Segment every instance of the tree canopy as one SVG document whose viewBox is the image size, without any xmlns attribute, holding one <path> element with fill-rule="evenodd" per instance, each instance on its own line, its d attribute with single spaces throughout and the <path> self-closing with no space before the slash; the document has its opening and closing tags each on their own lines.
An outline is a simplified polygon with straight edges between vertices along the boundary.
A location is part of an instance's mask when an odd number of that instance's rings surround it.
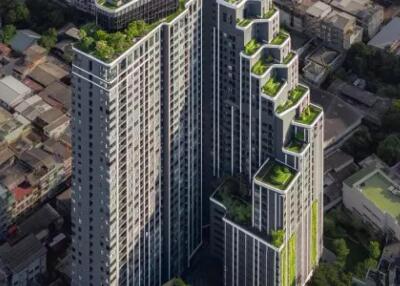
<svg viewBox="0 0 400 286">
<path fill-rule="evenodd" d="M 9 43 L 12 38 L 13 38 L 16 33 L 16 27 L 13 25 L 5 25 L 3 29 L 1 34 L 1 38 L 2 42 L 7 43 Z"/>
<path fill-rule="evenodd" d="M 389 165 L 391 166 L 395 164 L 400 161 L 400 139 L 399 135 L 393 134 L 392 134 L 387 137 L 379 144 L 377 152 L 379 157 Z M 396 123 L 399 124 L 399 122 Z"/>
</svg>

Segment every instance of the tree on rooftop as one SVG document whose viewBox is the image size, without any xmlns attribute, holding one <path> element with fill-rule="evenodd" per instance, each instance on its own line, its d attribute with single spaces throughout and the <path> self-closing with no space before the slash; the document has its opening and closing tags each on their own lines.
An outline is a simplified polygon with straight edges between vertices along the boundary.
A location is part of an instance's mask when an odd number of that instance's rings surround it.
<svg viewBox="0 0 400 286">
<path fill-rule="evenodd" d="M 9 43 L 12 38 L 13 38 L 16 33 L 16 27 L 13 25 L 7 25 L 5 26 L 4 27 L 1 36 L 2 42 L 7 43 Z"/>
<path fill-rule="evenodd" d="M 97 56 L 101 58 L 107 59 L 107 60 L 111 59 L 114 54 L 114 49 L 108 45 L 109 44 L 105 41 L 100 41 L 96 42 L 96 48 L 95 46 Z"/>
<path fill-rule="evenodd" d="M 346 286 L 351 285 L 351 274 L 345 272 L 340 268 L 337 265 L 333 264 L 321 263 L 315 270 L 310 282 L 310 285 L 315 286 L 325 286 L 329 285 L 342 286 Z"/>
</svg>

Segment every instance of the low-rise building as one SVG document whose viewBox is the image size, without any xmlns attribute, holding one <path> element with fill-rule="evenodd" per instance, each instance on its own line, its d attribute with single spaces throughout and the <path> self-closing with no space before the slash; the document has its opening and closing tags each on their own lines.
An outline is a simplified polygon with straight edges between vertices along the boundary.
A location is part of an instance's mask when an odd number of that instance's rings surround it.
<svg viewBox="0 0 400 286">
<path fill-rule="evenodd" d="M 63 134 L 65 130 L 69 127 L 69 117 L 59 110 L 59 109 L 53 108 L 44 112 L 37 117 L 35 121 L 35 125 L 39 128 L 46 137 L 53 138 L 57 138 Z"/>
<path fill-rule="evenodd" d="M 25 99 L 31 95 L 31 89 L 21 82 L 12 76 L 6 76 L 0 80 L 0 106 L 2 106 L 8 110 L 11 111 L 20 103 Z"/>
<path fill-rule="evenodd" d="M 47 250 L 35 236 L 32 234 L 24 238 L 20 241 L 13 245 L 6 243 L 0 246 L 0 285 L 9 286 L 26 286 L 33 285 L 39 275 L 46 273 L 47 265 L 46 267 L 47 259 Z"/>
<path fill-rule="evenodd" d="M 20 103 L 17 107 L 16 105 L 15 111 L 25 117 L 25 118 L 31 122 L 34 122 L 38 116 L 39 116 L 43 113 L 51 109 L 52 107 L 47 103 L 38 95 L 34 95 Z"/>
<path fill-rule="evenodd" d="M 386 49 L 400 56 L 400 17 L 394 17 L 391 21 L 380 30 L 378 34 L 377 34 L 368 42 L 368 46 L 369 45 L 383 50 Z"/>
<path fill-rule="evenodd" d="M 343 183 L 343 202 L 345 207 L 362 218 L 364 222 L 368 224 L 374 229 L 390 235 L 400 241 L 400 227 L 399 223 L 400 217 L 400 186 L 398 182 L 391 177 L 390 172 L 385 168 L 379 168 L 373 165 L 370 165 L 362 169 L 347 179 Z"/>
<path fill-rule="evenodd" d="M 19 137 L 29 132 L 31 127 L 30 123 L 27 119 L 22 116 L 18 114 L 11 114 L 0 106 L 0 142 L 6 142 L 9 144 L 16 141 Z"/>
<path fill-rule="evenodd" d="M 372 38 L 379 30 L 384 20 L 384 11 L 383 7 L 377 4 L 370 0 L 323 0 L 333 7 L 341 11 L 349 14 L 357 18 L 357 24 L 363 28 L 365 37 L 368 38 Z"/>
</svg>

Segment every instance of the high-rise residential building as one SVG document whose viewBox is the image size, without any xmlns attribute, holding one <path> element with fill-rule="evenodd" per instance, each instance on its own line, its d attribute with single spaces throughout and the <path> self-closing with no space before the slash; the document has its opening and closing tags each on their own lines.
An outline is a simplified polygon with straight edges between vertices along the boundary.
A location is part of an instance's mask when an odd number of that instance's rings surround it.
<svg viewBox="0 0 400 286">
<path fill-rule="evenodd" d="M 305 285 L 318 262 L 322 251 L 323 185 L 323 110 L 310 102 L 310 89 L 299 82 L 298 69 L 298 55 L 292 51 L 290 35 L 279 26 L 279 13 L 270 0 L 211 0 L 205 2 L 205 28 L 209 38 L 205 46 L 205 54 L 210 56 L 209 65 L 205 66 L 205 94 L 212 94 L 213 108 L 213 171 L 216 178 L 225 178 L 210 198 L 211 250 L 223 263 L 225 286 L 252 286 Z"/>
<path fill-rule="evenodd" d="M 109 21 L 104 18 L 99 22 L 108 34 L 92 25 L 85 28 L 86 32 L 80 44 L 76 47 L 72 70 L 73 78 L 72 138 L 73 142 L 73 191 L 72 198 L 73 248 L 72 285 L 123 285 L 148 286 L 159 285 L 184 271 L 189 265 L 192 257 L 201 244 L 202 215 L 202 144 L 202 123 L 201 119 L 202 93 L 201 0 L 162 1 L 158 0 L 134 1 L 108 1 L 102 3 L 110 15 Z M 126 10 L 129 15 L 121 13 L 120 7 L 131 8 Z M 144 11 L 139 4 L 145 2 L 148 9 Z"/>
</svg>

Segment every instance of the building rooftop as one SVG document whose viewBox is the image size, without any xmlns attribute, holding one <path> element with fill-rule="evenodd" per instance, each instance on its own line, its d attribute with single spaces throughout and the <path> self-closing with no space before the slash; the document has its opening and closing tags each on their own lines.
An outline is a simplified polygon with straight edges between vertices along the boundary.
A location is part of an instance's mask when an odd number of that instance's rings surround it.
<svg viewBox="0 0 400 286">
<path fill-rule="evenodd" d="M 319 105 L 323 107 L 325 117 L 324 126 L 324 145 L 327 147 L 339 141 L 351 132 L 358 126 L 361 124 L 363 116 L 359 111 L 336 95 L 322 90 L 314 90 L 311 93 L 311 100 Z"/>
<path fill-rule="evenodd" d="M 391 47 L 395 44 L 400 45 L 400 17 L 394 17 L 391 21 L 380 30 L 368 43 L 368 45 L 376 47 L 380 49 L 384 49 L 387 47 Z"/>
<path fill-rule="evenodd" d="M 223 182 L 217 189 L 213 197 L 225 206 L 227 210 L 227 216 L 235 222 L 240 224 L 244 224 L 249 225 L 251 222 L 251 214 L 252 210 L 251 205 L 251 197 L 248 190 L 246 186 L 238 180 L 234 178 L 226 178 Z"/>
<path fill-rule="evenodd" d="M 54 82 L 48 86 L 41 92 L 39 94 L 40 97 L 49 104 L 54 107 L 59 107 L 68 112 L 71 110 L 72 93 L 71 88 L 62 83 L 58 81 L 57 81 L 55 82 Z"/>
<path fill-rule="evenodd" d="M 297 174 L 297 171 L 282 163 L 275 160 L 269 160 L 255 175 L 256 179 L 261 182 L 281 190 L 286 190 L 289 185 Z"/>
<path fill-rule="evenodd" d="M 17 273 L 21 271 L 27 267 L 31 262 L 40 257 L 46 255 L 47 251 L 45 247 L 41 243 L 32 233 L 13 245 L 6 243 L 0 246 L 0 258 L 3 263 L 7 268 L 7 269 L 13 273 Z"/>
<path fill-rule="evenodd" d="M 31 30 L 19 30 L 15 36 L 11 39 L 10 45 L 12 49 L 20 53 L 22 53 L 27 49 L 34 44 L 39 40 L 41 36 L 33 31 Z"/>
<path fill-rule="evenodd" d="M 332 8 L 327 4 L 321 1 L 318 1 L 314 3 L 306 10 L 306 13 L 316 18 L 323 18 L 329 14 L 331 12 Z"/>
<path fill-rule="evenodd" d="M 15 107 L 15 111 L 22 115 L 23 116 L 27 119 L 32 122 L 39 116 L 43 113 L 51 109 L 52 107 L 47 103 L 38 95 L 35 95 L 25 100 Z"/>
<path fill-rule="evenodd" d="M 332 170 L 336 172 L 340 171 L 343 167 L 345 167 L 353 162 L 354 162 L 354 158 L 340 149 L 339 149 L 324 159 L 324 168 L 325 172 L 328 172 Z"/>
<path fill-rule="evenodd" d="M 396 219 L 400 219 L 400 186 L 392 181 L 385 173 L 382 169 L 378 169 L 372 166 L 363 169 L 344 181 L 345 184 L 360 192 L 377 207 L 384 212 L 390 215 Z"/>
<path fill-rule="evenodd" d="M 13 108 L 14 107 L 18 104 L 26 97 L 31 94 L 31 89 L 20 81 L 15 78 L 12 76 L 7 76 L 1 79 L 0 80 L 0 101 Z"/>
</svg>

